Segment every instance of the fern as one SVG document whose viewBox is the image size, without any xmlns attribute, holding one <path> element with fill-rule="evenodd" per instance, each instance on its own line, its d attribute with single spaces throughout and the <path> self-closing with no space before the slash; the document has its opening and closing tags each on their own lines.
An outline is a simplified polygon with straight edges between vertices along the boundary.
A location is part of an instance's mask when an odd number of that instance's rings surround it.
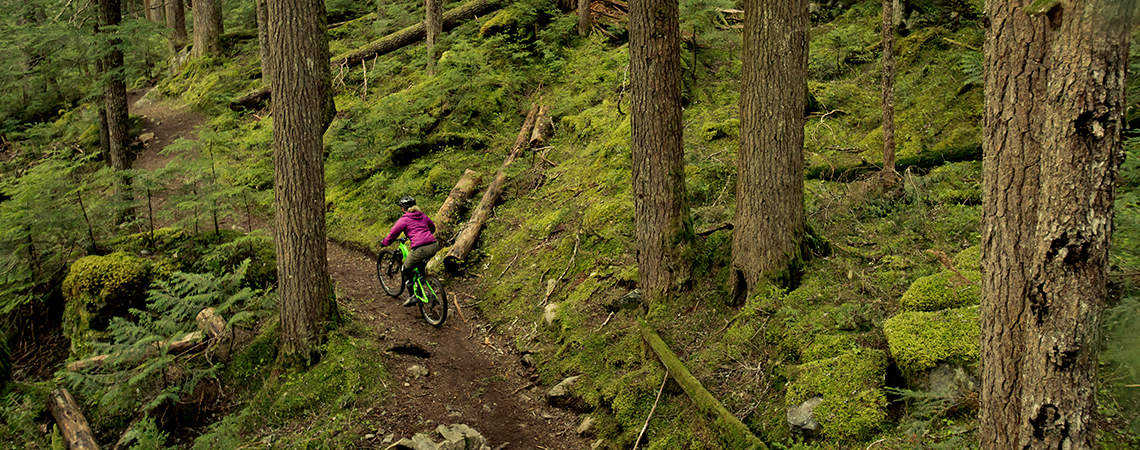
<svg viewBox="0 0 1140 450">
<path fill-rule="evenodd" d="M 964 75 L 963 84 L 963 88 L 971 86 L 979 86 L 983 84 L 984 68 L 984 58 L 982 52 L 971 50 L 966 50 L 959 54 L 959 59 L 957 65 L 958 70 Z"/>
</svg>

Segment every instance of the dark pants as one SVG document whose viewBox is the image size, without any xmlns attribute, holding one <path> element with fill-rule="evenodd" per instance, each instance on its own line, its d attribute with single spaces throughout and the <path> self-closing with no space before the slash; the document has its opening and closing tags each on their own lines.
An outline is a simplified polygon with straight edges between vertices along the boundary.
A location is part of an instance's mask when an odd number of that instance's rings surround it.
<svg viewBox="0 0 1140 450">
<path fill-rule="evenodd" d="M 438 242 L 422 245 L 412 249 L 408 257 L 403 263 L 401 270 L 404 281 L 411 279 L 415 268 L 419 267 L 423 273 L 425 264 L 440 250 Z"/>
</svg>

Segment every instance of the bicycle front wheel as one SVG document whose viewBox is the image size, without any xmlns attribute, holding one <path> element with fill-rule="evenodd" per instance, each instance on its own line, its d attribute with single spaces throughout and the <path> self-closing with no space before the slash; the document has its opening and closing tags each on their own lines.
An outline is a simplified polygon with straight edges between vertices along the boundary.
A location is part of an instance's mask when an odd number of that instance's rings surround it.
<svg viewBox="0 0 1140 450">
<path fill-rule="evenodd" d="M 377 262 L 377 276 L 385 292 L 392 297 L 398 297 L 402 292 L 404 288 L 402 281 L 401 271 L 402 263 L 402 256 L 399 252 L 391 251 L 383 251 L 378 255 Z"/>
<path fill-rule="evenodd" d="M 419 306 L 422 317 L 429 324 L 435 327 L 441 327 L 446 320 L 448 313 L 448 305 L 446 292 L 441 282 L 436 277 L 428 276 L 423 279 L 422 283 L 424 287 L 423 298 L 418 299 Z"/>
</svg>

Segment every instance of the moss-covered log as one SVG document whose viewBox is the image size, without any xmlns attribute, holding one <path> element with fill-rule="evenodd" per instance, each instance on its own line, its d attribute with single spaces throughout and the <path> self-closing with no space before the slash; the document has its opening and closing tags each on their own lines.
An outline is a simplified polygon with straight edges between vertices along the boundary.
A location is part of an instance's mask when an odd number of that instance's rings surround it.
<svg viewBox="0 0 1140 450">
<path fill-rule="evenodd" d="M 539 105 L 535 103 L 530 110 L 510 152 L 504 161 L 471 217 L 469 221 L 456 238 L 454 243 L 443 260 L 444 265 L 450 272 L 457 272 L 462 261 L 473 247 L 484 224 L 489 217 L 505 186 L 507 178 L 507 170 L 512 163 L 524 149 L 529 148 L 529 139 L 540 109 Z M 432 271 L 439 264 L 434 261 L 429 265 L 428 270 Z"/>
<path fill-rule="evenodd" d="M 702 384 L 693 376 L 679 359 L 668 347 L 656 332 L 644 321 L 640 321 L 640 333 L 666 368 L 669 374 L 680 386 L 701 411 L 713 419 L 714 423 L 733 441 L 743 448 L 766 449 L 766 445 L 762 442 L 737 418 L 730 412 L 704 388 Z"/>
<path fill-rule="evenodd" d="M 452 224 L 455 220 L 461 205 L 473 194 L 481 180 L 479 173 L 467 168 L 461 177 L 441 206 L 436 215 L 435 222 L 437 226 L 437 230 L 436 235 L 446 238 L 450 233 L 450 229 Z"/>
<path fill-rule="evenodd" d="M 553 132 L 553 123 L 549 113 L 549 107 L 544 105 L 540 109 L 530 137 L 530 146 L 540 146 L 548 140 Z"/>
<path fill-rule="evenodd" d="M 910 169 L 916 169 L 921 173 L 928 169 L 954 162 L 979 160 L 982 154 L 980 144 L 951 149 L 943 152 L 932 151 L 898 158 L 896 166 L 897 173 L 903 173 Z M 836 166 L 830 166 L 818 165 L 807 168 L 805 176 L 809 179 L 848 182 L 853 181 L 868 173 L 881 170 L 880 164 L 864 161 L 856 165 Z"/>
<path fill-rule="evenodd" d="M 162 349 L 166 348 L 168 353 L 175 354 L 187 352 L 200 344 L 203 340 L 204 336 L 202 332 L 195 331 L 187 334 L 175 340 L 167 341 L 158 341 L 151 344 L 144 353 L 142 357 L 149 357 L 158 354 Z M 111 359 L 120 355 L 120 353 L 110 353 L 91 357 L 71 362 L 66 365 L 67 370 L 75 372 L 100 366 L 106 363 L 108 359 Z"/>
<path fill-rule="evenodd" d="M 59 388 L 51 391 L 48 397 L 48 408 L 51 414 L 56 421 L 69 449 L 99 449 L 88 423 L 77 403 L 66 389 Z"/>
<path fill-rule="evenodd" d="M 352 66 L 366 59 L 377 57 L 416 43 L 425 39 L 426 33 L 424 22 L 419 22 L 371 42 L 359 48 L 334 57 L 330 61 L 330 65 L 335 68 L 343 65 Z M 443 31 L 448 31 L 482 14 L 497 10 L 504 6 L 503 0 L 472 0 L 444 13 L 442 23 Z M 264 102 L 269 100 L 272 91 L 266 86 L 231 101 L 230 108 L 236 110 L 256 108 Z"/>
</svg>

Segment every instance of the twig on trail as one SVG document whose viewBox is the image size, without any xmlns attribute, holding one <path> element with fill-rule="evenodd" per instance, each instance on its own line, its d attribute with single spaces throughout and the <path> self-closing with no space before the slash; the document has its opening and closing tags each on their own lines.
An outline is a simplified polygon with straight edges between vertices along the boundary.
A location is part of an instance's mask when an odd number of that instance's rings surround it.
<svg viewBox="0 0 1140 450">
<path fill-rule="evenodd" d="M 614 312 L 610 312 L 606 319 L 599 327 L 595 329 L 595 331 L 599 331 L 611 320 L 614 315 Z"/>
<path fill-rule="evenodd" d="M 573 264 L 575 258 L 579 248 L 580 240 L 580 234 L 575 234 L 575 245 L 573 250 L 572 255 L 563 273 L 559 276 L 558 280 L 561 281 L 567 274 L 570 268 Z"/>
<path fill-rule="evenodd" d="M 510 394 L 512 396 L 523 390 L 535 385 L 531 382 L 516 389 Z"/>
<path fill-rule="evenodd" d="M 646 431 L 650 420 L 653 416 L 668 378 L 669 378 L 667 373 L 663 378 L 662 382 L 656 397 L 655 401 L 637 438 L 635 441 L 634 450 L 638 449 L 642 438 Z"/>
<path fill-rule="evenodd" d="M 521 253 L 519 253 L 513 258 L 498 276 L 500 280 L 505 274 L 517 261 L 521 255 Z"/>
<path fill-rule="evenodd" d="M 468 321 L 465 316 L 458 300 L 452 303 L 454 303 L 457 311 L 464 322 L 467 323 Z"/>
</svg>

